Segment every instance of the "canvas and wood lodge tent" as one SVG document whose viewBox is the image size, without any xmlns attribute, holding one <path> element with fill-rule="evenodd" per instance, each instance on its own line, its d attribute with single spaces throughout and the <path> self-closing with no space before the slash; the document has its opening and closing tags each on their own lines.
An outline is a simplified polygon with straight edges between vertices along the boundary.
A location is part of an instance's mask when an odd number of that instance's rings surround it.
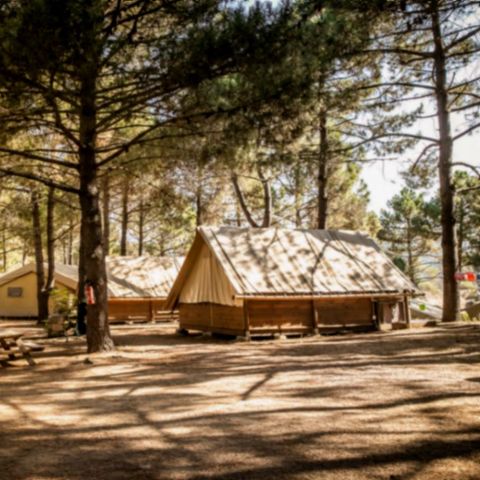
<svg viewBox="0 0 480 480">
<path fill-rule="evenodd" d="M 395 307 L 405 322 L 409 319 L 408 298 L 418 292 L 414 284 L 397 268 L 371 239 L 361 234 L 347 231 L 230 228 L 199 227 L 193 244 L 167 298 L 166 307 L 171 310 L 179 308 L 180 329 L 207 331 L 244 336 L 266 333 L 309 332 L 340 327 L 374 325 L 378 322 L 391 320 Z"/>
<path fill-rule="evenodd" d="M 110 322 L 130 320 L 153 320 L 171 318 L 171 313 L 165 311 L 165 301 L 172 284 L 179 270 L 182 259 L 167 257 L 145 257 L 108 257 L 107 262 L 109 309 L 109 318 Z M 34 264 L 29 264 L 13 270 L 0 277 L 0 317 L 17 318 L 35 317 L 38 313 L 37 303 L 36 268 Z M 66 290 L 74 294 L 77 290 L 78 280 L 78 267 L 73 265 L 56 264 L 55 271 L 55 288 Z"/>
</svg>

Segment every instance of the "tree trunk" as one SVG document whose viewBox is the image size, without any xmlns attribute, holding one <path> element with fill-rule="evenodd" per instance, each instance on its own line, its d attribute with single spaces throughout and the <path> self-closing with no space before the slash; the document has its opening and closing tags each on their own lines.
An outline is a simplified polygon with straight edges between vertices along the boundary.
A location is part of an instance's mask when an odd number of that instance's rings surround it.
<svg viewBox="0 0 480 480">
<path fill-rule="evenodd" d="M 270 183 L 268 179 L 265 178 L 260 168 L 258 169 L 259 177 L 263 187 L 264 205 L 264 212 L 262 224 L 258 224 L 254 219 L 248 208 L 245 198 L 239 184 L 237 175 L 233 174 L 231 178 L 239 204 L 250 226 L 254 228 L 265 228 L 271 226 L 271 221 L 272 203 Z"/>
<path fill-rule="evenodd" d="M 142 256 L 143 254 L 144 240 L 144 232 L 145 214 L 144 203 L 142 194 L 140 194 L 139 212 L 138 223 L 139 236 L 138 241 L 138 256 Z"/>
<path fill-rule="evenodd" d="M 247 220 L 251 227 L 255 228 L 259 228 L 259 226 L 253 218 L 248 208 L 242 191 L 238 182 L 238 176 L 234 173 L 231 178 L 232 178 L 232 183 L 240 206 Z"/>
<path fill-rule="evenodd" d="M 2 232 L 2 268 L 4 272 L 7 270 L 7 243 L 6 236 L 6 232 L 5 228 Z"/>
<path fill-rule="evenodd" d="M 45 288 L 45 276 L 43 250 L 42 239 L 41 223 L 39 202 L 38 193 L 36 190 L 32 190 L 31 197 L 33 235 L 36 272 L 37 298 L 38 316 L 38 323 L 41 323 L 48 319 L 48 296 L 45 295 L 44 286 Z"/>
<path fill-rule="evenodd" d="M 102 215 L 103 237 L 103 243 L 106 257 L 109 255 L 110 243 L 110 180 L 109 175 L 105 173 L 102 180 Z"/>
<path fill-rule="evenodd" d="M 301 210 L 302 206 L 303 194 L 302 195 L 303 190 L 301 170 L 299 163 L 297 160 L 297 165 L 295 166 L 294 175 L 294 179 L 295 183 L 294 188 L 294 196 L 295 218 L 295 224 L 296 228 L 301 228 L 302 224 Z"/>
<path fill-rule="evenodd" d="M 127 239 L 129 216 L 129 180 L 127 176 L 125 176 L 122 191 L 122 204 L 121 227 L 120 256 L 127 256 Z"/>
<path fill-rule="evenodd" d="M 407 246 L 408 268 L 408 274 L 413 283 L 416 283 L 416 273 L 414 265 L 413 250 L 413 246 L 411 220 L 408 216 L 406 219 L 407 227 Z"/>
<path fill-rule="evenodd" d="M 81 238 L 79 272 L 79 289 L 83 287 L 84 280 L 93 288 L 94 303 L 87 306 L 87 339 L 88 353 L 113 350 L 114 345 L 110 332 L 108 321 L 107 281 L 99 198 L 98 179 L 98 168 L 96 162 L 96 69 L 89 64 L 83 66 L 81 78 L 80 138 L 79 157 L 81 223 Z M 83 297 L 83 291 L 79 294 Z"/>
<path fill-rule="evenodd" d="M 55 245 L 54 222 L 55 194 L 55 189 L 51 186 L 48 191 L 47 204 L 47 223 L 46 227 L 47 239 L 47 277 L 45 287 L 45 294 L 47 298 L 47 305 L 49 300 L 52 289 L 53 291 L 55 276 Z"/>
<path fill-rule="evenodd" d="M 448 107 L 446 56 L 444 49 L 440 24 L 438 0 L 431 0 L 431 11 L 432 29 L 434 44 L 434 64 L 435 92 L 439 130 L 439 173 L 441 210 L 442 244 L 443 288 L 443 309 L 442 322 L 456 321 L 459 317 L 459 301 L 458 286 L 454 276 L 456 271 L 456 250 L 454 204 L 454 189 L 451 179 L 451 166 L 453 143 L 451 134 L 450 117 Z"/>
<path fill-rule="evenodd" d="M 68 235 L 67 254 L 67 264 L 72 265 L 73 263 L 73 231 L 74 227 L 73 220 L 71 217 L 69 220 L 69 231 Z"/>
<path fill-rule="evenodd" d="M 458 267 L 458 271 L 461 272 L 463 267 L 463 255 L 464 233 L 465 222 L 464 219 L 464 199 L 460 197 L 458 208 L 458 216 L 457 239 L 457 251 Z"/>
<path fill-rule="evenodd" d="M 195 200 L 196 206 L 196 225 L 197 227 L 202 225 L 203 220 L 202 215 L 202 191 L 201 186 L 200 184 L 197 188 Z"/>
<path fill-rule="evenodd" d="M 263 171 L 259 166 L 258 171 L 259 177 L 262 183 L 264 196 L 264 214 L 263 218 L 262 227 L 265 228 L 270 227 L 271 223 L 272 202 L 271 193 L 271 189 L 269 180 L 263 175 Z"/>
<path fill-rule="evenodd" d="M 319 156 L 317 186 L 318 186 L 317 201 L 318 210 L 317 225 L 317 229 L 325 229 L 327 224 L 328 208 L 328 196 L 327 192 L 328 182 L 328 146 L 327 123 L 327 115 L 326 110 L 322 108 L 319 115 Z"/>
</svg>

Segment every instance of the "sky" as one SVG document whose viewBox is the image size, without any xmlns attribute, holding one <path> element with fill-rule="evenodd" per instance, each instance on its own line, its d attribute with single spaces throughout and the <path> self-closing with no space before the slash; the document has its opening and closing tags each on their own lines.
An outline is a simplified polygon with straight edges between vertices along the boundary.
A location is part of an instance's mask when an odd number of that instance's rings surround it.
<svg viewBox="0 0 480 480">
<path fill-rule="evenodd" d="M 398 160 L 385 162 L 375 162 L 364 166 L 362 172 L 362 179 L 367 183 L 370 193 L 370 209 L 379 214 L 382 208 L 386 208 L 388 200 L 401 190 L 404 184 L 399 172 L 406 167 L 409 160 L 416 157 L 411 150 L 398 157 Z M 465 162 L 480 167 L 480 128 L 474 134 L 461 138 L 454 143 L 453 162 Z M 420 129 L 418 126 L 412 130 L 420 131 L 427 136 L 432 136 L 436 135 L 435 121 L 431 120 L 422 124 Z M 454 132 L 463 127 L 460 123 L 453 119 L 452 122 L 452 128 Z"/>
</svg>

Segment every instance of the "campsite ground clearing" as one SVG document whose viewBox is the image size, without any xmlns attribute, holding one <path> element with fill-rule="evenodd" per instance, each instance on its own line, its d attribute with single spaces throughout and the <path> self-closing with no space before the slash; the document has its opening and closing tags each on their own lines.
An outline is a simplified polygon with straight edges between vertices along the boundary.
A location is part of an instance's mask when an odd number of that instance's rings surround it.
<svg viewBox="0 0 480 480">
<path fill-rule="evenodd" d="M 94 479 L 173 479 L 196 478 L 247 480 L 266 479 L 429 479 L 480 479 L 480 324 L 466 323 L 442 327 L 380 333 L 241 343 L 202 337 L 176 337 L 172 325 L 125 325 L 112 327 L 119 348 L 114 353 L 90 356 L 91 363 L 85 361 L 84 346 L 79 340 L 45 339 L 46 350 L 36 356 L 38 366 L 31 368 L 18 361 L 10 368 L 0 369 L 0 477 L 13 480 Z M 20 322 L 25 330 L 35 331 L 32 322 Z M 13 322 L 0 322 L 0 326 L 12 327 Z"/>
</svg>

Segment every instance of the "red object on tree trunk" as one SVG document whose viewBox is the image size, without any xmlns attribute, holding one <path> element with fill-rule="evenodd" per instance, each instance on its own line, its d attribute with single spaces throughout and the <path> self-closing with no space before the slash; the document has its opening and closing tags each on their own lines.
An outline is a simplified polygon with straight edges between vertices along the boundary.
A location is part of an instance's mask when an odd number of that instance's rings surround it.
<svg viewBox="0 0 480 480">
<path fill-rule="evenodd" d="M 474 272 L 459 272 L 455 273 L 455 280 L 460 281 L 469 281 L 473 282 L 476 281 L 477 277 L 477 274 Z"/>
<path fill-rule="evenodd" d="M 95 303 L 95 297 L 94 290 L 92 285 L 86 285 L 85 288 L 85 293 L 86 301 L 87 305 L 94 305 Z"/>
</svg>

